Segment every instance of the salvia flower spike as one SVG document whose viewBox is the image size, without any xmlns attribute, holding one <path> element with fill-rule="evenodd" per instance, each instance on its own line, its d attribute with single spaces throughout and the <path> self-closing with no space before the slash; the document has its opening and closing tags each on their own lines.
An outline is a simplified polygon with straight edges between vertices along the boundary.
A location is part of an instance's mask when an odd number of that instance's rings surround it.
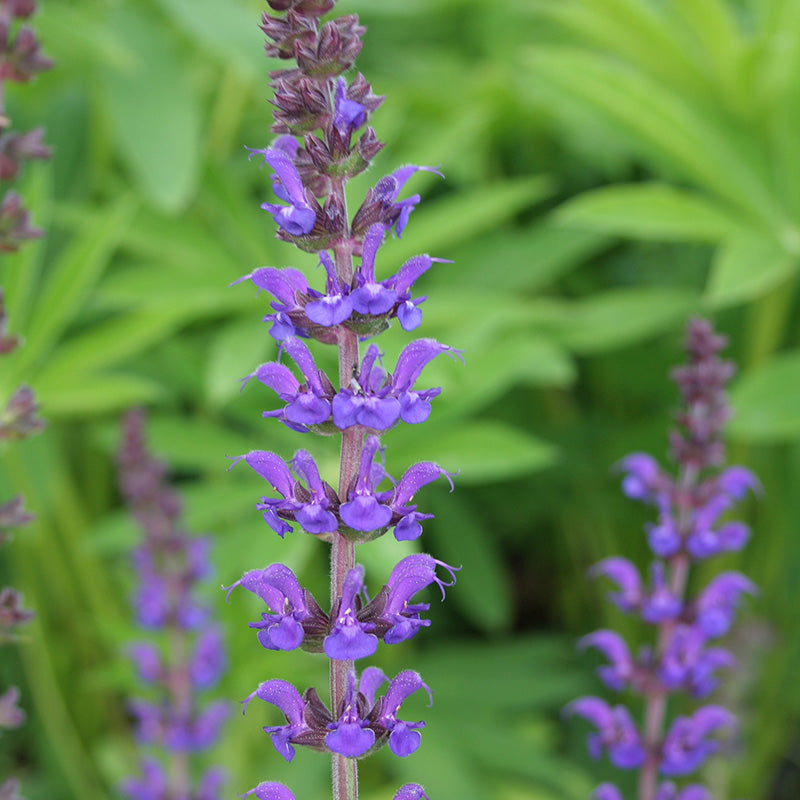
<svg viewBox="0 0 800 800">
<path fill-rule="evenodd" d="M 259 448 L 233 458 L 233 465 L 243 462 L 268 484 L 255 506 L 269 528 L 281 537 L 301 531 L 331 546 L 330 604 L 320 602 L 302 585 L 301 578 L 283 564 L 253 565 L 226 592 L 242 587 L 265 603 L 260 618 L 249 623 L 261 648 L 277 652 L 299 649 L 327 655 L 330 666 L 330 703 L 313 686 L 302 694 L 288 681 L 267 678 L 244 700 L 244 709 L 256 697 L 275 707 L 284 719 L 264 728 L 278 754 L 290 762 L 299 746 L 326 752 L 332 760 L 333 800 L 356 800 L 358 793 L 357 761 L 386 745 L 395 756 L 406 757 L 420 748 L 425 721 L 403 719 L 403 701 L 419 690 L 432 693 L 418 673 L 408 669 L 391 678 L 372 666 L 356 672 L 355 661 L 373 656 L 383 644 L 398 645 L 434 624 L 424 595 L 435 583 L 444 598 L 459 569 L 422 552 L 404 557 L 382 582 L 355 562 L 355 543 L 366 543 L 392 530 L 397 540 L 415 540 L 423 534 L 422 523 L 432 517 L 415 495 L 442 476 L 453 486 L 450 473 L 434 462 L 413 463 L 396 481 L 385 469 L 383 434 L 390 429 L 424 423 L 434 411 L 432 403 L 442 389 L 422 384 L 424 367 L 441 354 L 460 361 L 462 353 L 429 337 L 410 342 L 392 365 L 374 340 L 361 352 L 360 342 L 380 334 L 395 321 L 406 332 L 421 326 L 423 297 L 413 293 L 415 284 L 440 258 L 424 254 L 391 266 L 382 247 L 388 236 L 403 234 L 421 197 L 406 188 L 420 170 L 442 175 L 433 167 L 404 165 L 374 183 L 351 219 L 344 190 L 348 180 L 367 169 L 382 146 L 369 122 L 384 99 L 375 95 L 364 76 L 345 77 L 360 50 L 363 28 L 354 14 L 322 22 L 336 0 L 270 0 L 261 22 L 268 55 L 291 63 L 273 74 L 275 140 L 248 149 L 249 157 L 267 167 L 270 178 L 262 208 L 277 226 L 277 237 L 317 256 L 319 267 L 314 281 L 295 268 L 258 267 L 234 283 L 249 282 L 268 296 L 264 320 L 278 346 L 278 361 L 261 364 L 242 380 L 242 387 L 259 384 L 268 390 L 263 416 L 307 436 L 307 444 L 290 458 Z M 313 433 L 341 437 L 339 480 L 330 483 L 314 454 Z M 266 780 L 244 794 L 264 800 L 293 800 L 287 787 Z M 319 346 L 336 346 L 340 373 L 331 377 L 319 368 Z M 395 800 L 428 800 L 422 786 L 407 783 L 395 795 Z"/>
<path fill-rule="evenodd" d="M 36 0 L 0 0 L 0 185 L 0 254 L 15 252 L 31 240 L 41 238 L 45 232 L 31 224 L 31 218 L 22 198 L 12 185 L 20 175 L 26 161 L 49 159 L 51 152 L 44 142 L 44 128 L 36 127 L 26 132 L 15 131 L 5 105 L 6 83 L 28 83 L 40 72 L 52 68 L 53 62 L 43 53 L 35 31 L 27 22 L 38 10 Z M 29 386 L 21 384 L 7 397 L 0 397 L 0 448 L 35 434 L 44 428 L 35 394 Z M 22 594 L 13 587 L 0 587 L 0 646 L 18 641 L 18 629 L 31 620 L 35 614 L 25 607 Z M 13 530 L 28 525 L 34 518 L 25 508 L 24 497 L 0 498 L 0 545 L 9 541 Z M 0 730 L 17 728 L 25 722 L 26 714 L 18 704 L 20 692 L 16 686 L 0 687 Z M 22 346 L 22 337 L 10 331 L 4 292 L 0 286 L 0 356 L 11 354 Z M 0 800 L 21 800 L 21 784 L 15 777 L 0 777 Z"/>
<path fill-rule="evenodd" d="M 608 662 L 597 670 L 602 682 L 613 691 L 631 690 L 644 698 L 644 722 L 640 728 L 624 705 L 613 706 L 598 697 L 581 697 L 567 706 L 566 713 L 584 718 L 593 729 L 588 738 L 589 753 L 596 758 L 606 755 L 617 769 L 638 771 L 638 800 L 714 800 L 700 784 L 690 783 L 679 789 L 672 779 L 692 775 L 711 755 L 723 751 L 738 727 L 733 713 L 713 702 L 667 721 L 668 696 L 681 692 L 701 701 L 715 689 L 726 672 L 737 667 L 733 654 L 715 642 L 729 632 L 741 603 L 758 592 L 755 584 L 738 572 L 721 572 L 693 596 L 686 594 L 691 563 L 744 547 L 750 533 L 743 523 L 720 518 L 750 491 L 759 491 L 759 481 L 742 466 L 725 467 L 722 428 L 731 415 L 724 388 L 734 371 L 732 363 L 718 358 L 726 340 L 714 332 L 709 322 L 696 318 L 688 322 L 686 337 L 687 364 L 672 371 L 682 397 L 675 430 L 670 434 L 670 454 L 678 470 L 673 477 L 650 455 L 636 452 L 620 461 L 623 494 L 656 508 L 659 520 L 644 527 L 654 558 L 647 577 L 630 560 L 612 555 L 594 566 L 588 574 L 611 584 L 608 599 L 626 614 L 636 615 L 654 630 L 654 645 L 634 654 L 620 635 L 610 630 L 599 630 L 581 639 L 580 647 L 597 649 Z M 593 800 L 625 800 L 617 785 L 605 782 L 594 791 Z"/>
<path fill-rule="evenodd" d="M 161 752 L 161 758 L 142 758 L 139 775 L 125 780 L 120 786 L 121 793 L 132 800 L 160 800 L 167 797 L 191 800 L 221 800 L 224 772 L 212 765 L 194 782 L 192 778 L 192 754 L 206 750 L 215 743 L 230 709 L 227 702 L 200 703 L 200 693 L 216 685 L 226 667 L 225 647 L 219 630 L 210 620 L 210 610 L 196 598 L 196 589 L 208 575 L 208 539 L 187 536 L 178 526 L 182 503 L 166 484 L 166 466 L 149 455 L 146 449 L 143 412 L 133 410 L 124 418 L 123 441 L 118 453 L 120 489 L 127 504 L 143 533 L 143 541 L 132 557 L 139 583 L 134 602 L 137 621 L 149 636 L 128 646 L 128 653 L 150 698 L 131 698 L 128 709 L 136 721 L 136 740 Z"/>
</svg>

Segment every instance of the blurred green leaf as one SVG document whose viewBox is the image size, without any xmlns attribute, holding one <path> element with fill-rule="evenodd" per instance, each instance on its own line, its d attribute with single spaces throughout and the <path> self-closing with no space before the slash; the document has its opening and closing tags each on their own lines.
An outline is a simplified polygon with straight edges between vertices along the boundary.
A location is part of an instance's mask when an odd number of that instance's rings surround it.
<svg viewBox="0 0 800 800">
<path fill-rule="evenodd" d="M 797 271 L 798 262 L 797 257 L 789 254 L 773 239 L 758 233 L 745 231 L 732 238 L 717 251 L 711 268 L 704 300 L 712 307 L 716 308 L 752 300 L 762 295 L 785 281 Z"/>
<path fill-rule="evenodd" d="M 560 342 L 570 349 L 582 355 L 592 354 L 634 343 L 671 328 L 697 309 L 698 297 L 689 290 L 662 288 L 638 288 L 631 288 L 610 290 L 561 307 L 561 319 L 555 319 L 551 329 Z"/>
<path fill-rule="evenodd" d="M 557 451 L 554 446 L 520 429 L 498 421 L 484 420 L 480 421 L 466 421 L 454 427 L 421 429 L 425 426 L 411 426 L 403 432 L 402 440 L 393 437 L 387 456 L 396 472 L 405 469 L 411 462 L 426 459 L 434 460 L 447 470 L 458 470 L 458 482 L 462 484 L 484 482 L 522 475 L 551 466 L 557 460 Z"/>
<path fill-rule="evenodd" d="M 68 247 L 61 251 L 57 260 L 48 270 L 27 330 L 27 343 L 19 358 L 19 368 L 23 370 L 37 360 L 47 355 L 58 339 L 83 308 L 87 295 L 108 265 L 110 259 L 133 215 L 135 203 L 132 197 L 125 195 L 118 200 L 104 213 L 98 213 L 92 222 L 74 238 Z"/>
<path fill-rule="evenodd" d="M 550 182 L 545 176 L 510 180 L 484 185 L 477 189 L 455 193 L 443 198 L 425 203 L 425 213 L 415 215 L 405 237 L 386 245 L 386 256 L 401 261 L 419 253 L 421 247 L 434 256 L 447 257 L 450 248 L 492 229 L 524 209 L 532 206 L 548 196 L 553 191 Z M 383 258 L 378 255 L 378 267 Z"/>
<path fill-rule="evenodd" d="M 116 411 L 152 401 L 163 393 L 163 388 L 157 384 L 140 376 L 108 373 L 86 374 L 77 373 L 67 377 L 42 375 L 37 379 L 36 390 L 44 416 L 96 415 Z"/>
<path fill-rule="evenodd" d="M 175 41 L 171 30 L 143 11 L 130 4 L 116 7 L 110 12 L 109 25 L 135 56 L 135 62 L 126 68 L 108 68 L 103 74 L 104 98 L 120 150 L 145 196 L 159 209 L 173 213 L 184 207 L 194 193 L 199 170 L 201 111 L 195 87 L 190 79 L 191 72 Z"/>
<path fill-rule="evenodd" d="M 729 425 L 729 435 L 735 439 L 762 444 L 790 441 L 800 437 L 800 350 L 780 354 L 767 363 L 743 374 L 734 384 L 731 391 L 731 400 L 735 414 Z"/>
<path fill-rule="evenodd" d="M 253 5 L 237 0 L 227 0 L 223 5 L 214 0 L 159 0 L 159 4 L 195 39 L 201 52 L 208 51 L 215 54 L 223 64 L 233 65 L 245 78 L 255 79 L 270 67 L 264 63 L 263 50 L 263 35 L 259 28 L 259 14 L 251 10 Z"/>
<path fill-rule="evenodd" d="M 430 511 L 435 515 L 436 545 L 435 551 L 441 560 L 454 566 L 462 566 L 464 570 L 457 574 L 458 593 L 449 589 L 448 598 L 474 626 L 491 634 L 495 634 L 507 630 L 511 623 L 512 613 L 512 595 L 504 566 L 493 543 L 489 532 L 482 526 L 467 497 L 455 503 L 453 498 L 446 494 L 441 502 L 441 493 L 432 493 L 429 503 Z M 475 602 L 475 598 L 482 598 L 482 602 Z"/>
<path fill-rule="evenodd" d="M 607 234 L 636 238 L 662 240 L 666 239 L 716 241 L 741 227 L 742 222 L 719 205 L 694 192 L 679 189 L 662 183 L 619 185 L 598 189 L 578 196 L 559 208 L 556 217 L 559 222 L 567 225 Z"/>
</svg>

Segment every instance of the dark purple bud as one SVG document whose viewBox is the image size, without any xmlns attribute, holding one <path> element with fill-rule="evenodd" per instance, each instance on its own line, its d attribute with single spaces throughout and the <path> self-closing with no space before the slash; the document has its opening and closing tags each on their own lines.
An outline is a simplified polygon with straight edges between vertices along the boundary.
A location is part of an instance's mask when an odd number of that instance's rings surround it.
<svg viewBox="0 0 800 800">
<path fill-rule="evenodd" d="M 20 698 L 20 690 L 13 685 L 0 695 L 0 728 L 5 729 L 14 729 L 20 726 L 24 723 L 26 715 L 23 709 L 19 708 L 17 704 Z"/>
<path fill-rule="evenodd" d="M 16 252 L 24 241 L 43 237 L 43 231 L 30 225 L 30 217 L 28 212 L 23 206 L 21 197 L 15 191 L 7 191 L 0 203 L 0 252 Z"/>
</svg>

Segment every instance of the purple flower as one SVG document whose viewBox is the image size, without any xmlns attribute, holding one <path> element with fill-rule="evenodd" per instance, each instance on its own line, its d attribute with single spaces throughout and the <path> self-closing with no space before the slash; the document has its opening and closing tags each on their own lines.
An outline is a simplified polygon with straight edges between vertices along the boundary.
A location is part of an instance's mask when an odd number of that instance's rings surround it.
<svg viewBox="0 0 800 800">
<path fill-rule="evenodd" d="M 422 786 L 418 784 L 406 784 L 401 787 L 395 795 L 393 800 L 429 800 Z"/>
<path fill-rule="evenodd" d="M 286 463 L 273 453 L 266 451 L 253 451 L 233 459 L 233 465 L 243 460 L 258 474 L 270 483 L 274 491 L 280 494 L 283 499 L 277 500 L 263 497 L 256 508 L 261 511 L 264 519 L 281 537 L 292 529 L 284 520 L 296 520 L 306 532 L 316 535 L 338 530 L 338 520 L 331 510 L 338 502 L 335 490 L 321 479 L 315 462 L 307 451 L 299 450 L 292 461 L 295 470 L 306 482 L 308 489 L 294 480 Z"/>
<path fill-rule="evenodd" d="M 658 624 L 665 621 L 677 618 L 681 613 L 683 604 L 679 598 L 674 595 L 666 580 L 663 563 L 655 562 L 651 566 L 651 590 L 644 600 L 641 610 L 642 620 L 652 624 Z"/>
<path fill-rule="evenodd" d="M 129 778 L 122 781 L 119 786 L 120 792 L 131 800 L 164 800 L 167 796 L 167 778 L 162 766 L 154 759 L 144 758 L 141 762 L 141 777 Z"/>
<path fill-rule="evenodd" d="M 394 376 L 387 376 L 379 361 L 379 351 L 376 345 L 371 345 L 364 356 L 359 374 L 349 387 L 344 388 L 332 399 L 333 423 L 341 430 L 357 424 L 379 431 L 389 429 L 399 418 L 410 425 L 425 422 L 431 413 L 430 401 L 441 392 L 440 388 L 421 391 L 414 391 L 414 384 L 426 365 L 438 355 L 445 353 L 452 358 L 460 358 L 460 354 L 455 350 L 432 339 L 422 339 L 410 343 L 400 354 Z"/>
<path fill-rule="evenodd" d="M 608 783 L 604 783 L 595 788 L 589 800 L 624 800 L 619 790 L 614 784 Z"/>
<path fill-rule="evenodd" d="M 626 473 L 622 483 L 623 493 L 629 498 L 651 503 L 658 492 L 663 491 L 665 486 L 658 463 L 653 457 L 645 453 L 635 453 L 624 457 L 617 467 Z"/>
<path fill-rule="evenodd" d="M 679 717 L 675 719 L 662 745 L 660 770 L 665 775 L 673 776 L 689 774 L 697 769 L 708 757 L 719 749 L 719 741 L 706 738 L 711 734 L 721 729 L 731 732 L 736 726 L 736 719 L 728 710 L 720 706 L 711 705 L 700 708 L 690 717 Z"/>
<path fill-rule="evenodd" d="M 342 712 L 337 721 L 329 723 L 327 727 L 329 731 L 325 738 L 326 744 L 331 751 L 353 758 L 362 756 L 373 746 L 376 737 L 366 718 L 370 709 L 364 695 L 356 691 L 356 678 L 354 672 L 349 672 Z"/>
<path fill-rule="evenodd" d="M 617 584 L 619 591 L 608 595 L 609 600 L 623 611 L 629 613 L 637 611 L 641 606 L 644 596 L 641 578 L 638 570 L 629 560 L 619 557 L 610 557 L 599 562 L 592 567 L 588 573 L 590 577 L 604 576 L 608 577 Z"/>
<path fill-rule="evenodd" d="M 254 794 L 258 800 L 296 800 L 293 794 L 284 784 L 269 781 L 260 783 L 254 788 L 248 791 L 240 797 L 245 798 Z"/>
<path fill-rule="evenodd" d="M 327 421 L 331 413 L 330 399 L 334 392 L 333 387 L 325 374 L 316 368 L 316 364 L 307 346 L 299 339 L 294 336 L 287 336 L 282 342 L 281 349 L 289 355 L 298 367 L 306 381 L 302 386 L 289 369 L 280 363 L 270 362 L 261 365 L 242 380 L 242 387 L 253 378 L 277 393 L 280 399 L 286 404 L 281 410 L 263 412 L 263 416 L 277 418 L 291 429 L 300 432 L 308 432 L 309 426 L 320 425 Z"/>
<path fill-rule="evenodd" d="M 351 287 L 342 285 L 336 274 L 334 262 L 325 251 L 321 251 L 319 255 L 321 264 L 326 271 L 326 293 L 322 294 L 312 290 L 307 291 L 312 300 L 305 305 L 305 313 L 308 319 L 323 327 L 331 327 L 339 324 L 349 319 L 353 312 L 353 300 L 349 292 Z"/>
<path fill-rule="evenodd" d="M 419 730 L 425 727 L 424 721 L 412 723 L 397 719 L 397 714 L 400 707 L 407 697 L 419 690 L 424 688 L 428 694 L 430 707 L 433 701 L 430 689 L 422 680 L 418 673 L 410 670 L 405 670 L 397 675 L 391 682 L 380 705 L 380 713 L 375 724 L 389 732 L 389 747 L 396 756 L 405 757 L 417 750 L 421 741 Z"/>
<path fill-rule="evenodd" d="M 196 642 L 194 652 L 190 664 L 190 677 L 195 688 L 201 689 L 211 687 L 219 680 L 225 669 L 227 661 L 222 637 L 220 631 L 216 627 L 212 626 L 202 631 Z"/>
<path fill-rule="evenodd" d="M 267 315 L 263 320 L 273 322 L 269 333 L 277 340 L 281 340 L 297 332 L 294 320 L 303 315 L 303 307 L 299 302 L 299 297 L 308 293 L 309 287 L 304 275 L 297 270 L 289 268 L 281 269 L 270 267 L 261 267 L 229 284 L 233 286 L 248 279 L 260 290 L 266 291 L 275 298 L 271 303 L 275 314 Z"/>
<path fill-rule="evenodd" d="M 291 158 L 284 150 L 275 148 L 257 149 L 247 148 L 251 157 L 256 154 L 262 155 L 264 159 L 275 171 L 273 178 L 273 189 L 278 198 L 289 204 L 287 206 L 265 203 L 261 203 L 261 208 L 269 212 L 278 226 L 292 236 L 300 236 L 310 233 L 316 223 L 316 211 L 311 205 L 299 174 Z"/>
<path fill-rule="evenodd" d="M 411 638 L 417 633 L 420 627 L 430 626 L 430 620 L 420 619 L 420 614 L 430 608 L 428 603 L 410 604 L 411 598 L 432 583 L 436 583 L 440 588 L 443 601 L 445 596 L 445 588 L 455 584 L 454 572 L 461 568 L 452 567 L 426 554 L 414 554 L 403 559 L 395 566 L 386 585 L 376 598 L 362 611 L 362 618 L 376 621 L 378 634 L 383 636 L 385 644 L 396 644 Z M 436 575 L 436 567 L 441 567 L 450 573 L 451 582 L 444 581 Z"/>
<path fill-rule="evenodd" d="M 290 762 L 294 756 L 295 750 L 291 742 L 303 733 L 310 732 L 311 728 L 304 722 L 304 714 L 305 702 L 295 688 L 284 680 L 275 679 L 261 683 L 258 688 L 243 701 L 243 714 L 252 699 L 256 697 L 278 707 L 287 719 L 287 724 L 282 726 L 269 726 L 263 728 L 264 732 L 270 735 L 273 745 L 278 753 Z"/>
<path fill-rule="evenodd" d="M 129 645 L 127 649 L 127 653 L 136 666 L 140 680 L 148 683 L 152 683 L 160 680 L 163 674 L 160 655 L 157 647 L 151 643 L 141 642 Z"/>
<path fill-rule="evenodd" d="M 610 688 L 619 691 L 623 690 L 630 682 L 634 676 L 636 666 L 627 645 L 621 636 L 612 630 L 599 630 L 582 638 L 577 645 L 582 649 L 590 647 L 596 648 L 606 656 L 610 663 L 609 665 L 600 667 L 597 672 L 602 681 Z"/>
<path fill-rule="evenodd" d="M 715 671 L 721 668 L 732 668 L 736 662 L 731 653 L 723 648 L 705 648 L 705 635 L 694 626 L 678 625 L 673 631 L 658 668 L 658 675 L 664 686 L 670 690 L 683 688 L 697 697 L 705 696 L 715 689 L 718 683 Z"/>
<path fill-rule="evenodd" d="M 353 131 L 362 126 L 366 120 L 366 109 L 364 105 L 348 98 L 346 92 L 347 87 L 345 79 L 340 77 L 337 81 L 334 96 L 334 108 L 333 123 L 335 128 L 344 136 L 348 136 Z"/>
<path fill-rule="evenodd" d="M 229 595 L 238 585 L 260 597 L 267 605 L 272 613 L 263 612 L 261 622 L 249 623 L 250 627 L 258 630 L 258 640 L 266 649 L 287 651 L 295 649 L 301 645 L 306 634 L 318 635 L 327 628 L 328 620 L 310 593 L 302 588 L 293 572 L 286 566 L 278 563 L 270 565 L 262 570 L 251 570 L 229 587 L 225 587 Z"/>
<path fill-rule="evenodd" d="M 361 265 L 356 275 L 357 286 L 351 294 L 354 310 L 360 314 L 376 316 L 387 313 L 393 308 L 397 299 L 397 292 L 383 283 L 376 283 L 374 267 L 376 253 L 382 243 L 386 230 L 382 224 L 378 223 L 370 228 L 365 237 L 363 245 Z"/>
<path fill-rule="evenodd" d="M 732 625 L 741 595 L 745 593 L 753 595 L 758 591 L 754 583 L 738 572 L 725 572 L 716 576 L 697 599 L 694 610 L 695 614 L 695 623 L 707 637 L 713 638 L 725 635 Z"/>
<path fill-rule="evenodd" d="M 372 655 L 377 651 L 377 636 L 368 632 L 376 628 L 374 623 L 361 621 L 356 617 L 360 606 L 357 600 L 364 589 L 364 569 L 359 565 L 348 572 L 344 582 L 342 595 L 336 612 L 332 614 L 333 622 L 330 633 L 325 639 L 323 645 L 325 653 L 330 659 L 347 660 L 354 660 Z"/>
<path fill-rule="evenodd" d="M 587 742 L 590 755 L 594 758 L 599 758 L 603 751 L 607 750 L 611 764 L 620 769 L 637 769 L 645 760 L 645 751 L 627 708 L 620 705 L 612 707 L 600 698 L 588 696 L 577 699 L 566 707 L 565 712 L 583 717 L 597 728 L 597 732 L 589 735 Z"/>
<path fill-rule="evenodd" d="M 691 784 L 687 785 L 680 790 L 671 782 L 663 782 L 658 788 L 656 795 L 655 800 L 713 800 L 711 793 L 703 786 L 696 784 Z"/>
</svg>

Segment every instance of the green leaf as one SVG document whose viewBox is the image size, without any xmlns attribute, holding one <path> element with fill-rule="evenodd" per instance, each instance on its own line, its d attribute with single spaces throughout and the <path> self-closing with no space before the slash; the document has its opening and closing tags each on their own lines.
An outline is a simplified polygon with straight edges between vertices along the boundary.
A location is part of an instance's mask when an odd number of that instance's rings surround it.
<svg viewBox="0 0 800 800">
<path fill-rule="evenodd" d="M 759 444 L 772 444 L 796 440 L 800 435 L 800 350 L 780 354 L 767 363 L 743 374 L 732 386 L 730 395 L 735 415 L 728 427 L 729 434 L 732 438 Z"/>
<path fill-rule="evenodd" d="M 453 496 L 437 492 L 432 494 L 426 505 L 435 516 L 435 534 L 437 556 L 446 563 L 464 567 L 457 577 L 458 592 L 449 592 L 449 598 L 475 626 L 490 633 L 508 630 L 512 616 L 512 596 L 504 565 L 493 542 L 490 531 L 481 524 L 480 517 L 471 507 L 468 498 Z M 476 602 L 475 598 L 480 598 L 485 602 Z"/>
<path fill-rule="evenodd" d="M 444 198 L 426 203 L 424 213 L 417 212 L 412 218 L 404 238 L 393 241 L 385 247 L 386 257 L 401 261 L 419 253 L 423 249 L 433 255 L 445 257 L 451 248 L 494 228 L 524 209 L 532 206 L 548 196 L 552 190 L 550 183 L 545 177 L 538 176 L 483 185 L 478 189 L 449 195 Z M 378 267 L 384 257 L 379 256 Z"/>
<path fill-rule="evenodd" d="M 718 250 L 712 264 L 704 297 L 704 301 L 714 308 L 722 307 L 751 300 L 762 295 L 785 281 L 797 271 L 798 261 L 796 255 L 790 255 L 773 239 L 757 232 L 745 231 L 732 238 Z"/>
<path fill-rule="evenodd" d="M 110 13 L 110 26 L 136 57 L 135 62 L 127 68 L 107 69 L 103 75 L 104 99 L 119 148 L 142 192 L 159 209 L 173 213 L 184 207 L 194 193 L 199 167 L 201 120 L 200 107 L 189 66 L 181 55 L 170 30 L 151 15 L 129 4 L 115 7 Z"/>
<path fill-rule="evenodd" d="M 548 219 L 524 229 L 512 228 L 489 233 L 452 251 L 450 255 L 455 262 L 454 267 L 437 265 L 426 278 L 426 286 L 452 287 L 454 269 L 458 274 L 460 282 L 473 288 L 482 287 L 494 290 L 535 290 L 550 284 L 572 269 L 585 262 L 608 246 L 609 238 L 593 231 L 569 230 Z"/>
<path fill-rule="evenodd" d="M 104 213 L 98 213 L 81 233 L 77 235 L 46 274 L 26 335 L 27 343 L 19 358 L 19 369 L 23 370 L 36 361 L 47 355 L 62 334 L 79 314 L 90 291 L 108 265 L 112 255 L 133 216 L 135 203 L 130 194 L 122 197 Z"/>
<path fill-rule="evenodd" d="M 199 46 L 199 52 L 207 51 L 214 54 L 222 64 L 233 65 L 244 78 L 256 79 L 270 67 L 264 63 L 263 48 L 263 36 L 257 24 L 257 16 L 253 15 L 252 6 L 240 0 L 228 0 L 222 5 L 216 0 L 159 0 L 160 5 L 194 38 Z"/>
<path fill-rule="evenodd" d="M 124 374 L 72 374 L 69 378 L 41 376 L 37 379 L 36 390 L 44 418 L 54 416 L 97 415 L 131 407 L 135 405 L 149 402 L 159 397 L 163 392 L 162 388 L 157 384 L 139 376 Z"/>
<path fill-rule="evenodd" d="M 166 338 L 191 316 L 192 309 L 174 306 L 154 312 L 147 311 L 130 313 L 98 324 L 62 344 L 35 379 L 52 383 L 58 380 L 68 380 L 72 374 L 90 372 L 113 365 L 127 357 L 139 353 L 148 347 Z"/>
<path fill-rule="evenodd" d="M 221 405 L 235 396 L 239 390 L 240 382 L 243 377 L 249 374 L 263 361 L 274 357 L 275 348 L 263 324 L 256 319 L 251 320 L 235 321 L 221 328 L 212 342 L 208 356 L 205 385 L 207 395 L 212 404 Z"/>
<path fill-rule="evenodd" d="M 556 213 L 556 219 L 563 224 L 606 234 L 645 239 L 716 241 L 740 228 L 743 223 L 718 204 L 697 193 L 675 188 L 667 184 L 652 183 L 620 185 L 594 190 L 580 195 L 560 207 Z"/>
<path fill-rule="evenodd" d="M 402 471 L 411 461 L 434 460 L 447 470 L 458 470 L 458 484 L 480 483 L 524 475 L 551 466 L 557 460 L 557 451 L 554 446 L 522 430 L 498 421 L 485 420 L 467 422 L 451 427 L 437 429 L 430 424 L 426 426 L 410 426 L 403 430 L 402 441 L 393 438 L 387 452 L 393 470 Z M 429 430 L 419 430 L 428 426 Z"/>
<path fill-rule="evenodd" d="M 643 154 L 666 159 L 691 179 L 759 218 L 764 225 L 785 227 L 785 215 L 768 187 L 768 169 L 763 150 L 756 141 L 741 132 L 732 121 L 721 117 L 711 107 L 693 104 L 661 83 L 620 63 L 610 55 L 598 54 L 562 46 L 542 46 L 531 52 L 529 60 L 538 80 L 543 80 L 596 110 L 638 142 Z"/>
<path fill-rule="evenodd" d="M 635 343 L 674 327 L 697 309 L 698 299 L 694 293 L 687 290 L 663 288 L 627 288 L 607 291 L 577 302 L 562 306 L 561 319 L 553 318 L 551 332 L 568 348 L 582 355 L 598 353 Z"/>
</svg>

